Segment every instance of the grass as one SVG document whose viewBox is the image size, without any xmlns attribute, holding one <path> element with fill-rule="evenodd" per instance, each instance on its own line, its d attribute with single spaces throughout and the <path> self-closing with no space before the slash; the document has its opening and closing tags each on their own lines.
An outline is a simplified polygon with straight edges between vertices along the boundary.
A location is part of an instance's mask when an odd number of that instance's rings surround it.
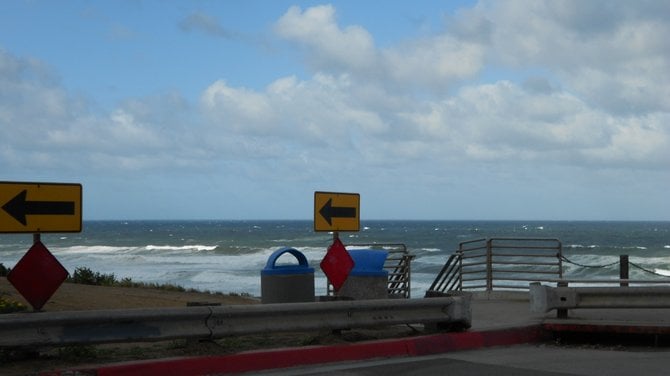
<svg viewBox="0 0 670 376">
<path fill-rule="evenodd" d="M 22 303 L 1 295 L 0 296 L 0 314 L 9 313 L 22 312 L 27 310 L 27 307 Z M 0 277 L 6 277 L 12 269 L 6 267 L 0 262 Z"/>
<path fill-rule="evenodd" d="M 176 292 L 201 292 L 216 295 L 224 295 L 220 292 L 212 292 L 207 290 L 203 291 L 191 288 L 187 289 L 181 286 L 173 284 L 164 284 L 140 282 L 136 282 L 129 278 L 124 278 L 119 281 L 113 273 L 105 274 L 93 271 L 86 267 L 77 267 L 71 277 L 68 277 L 68 282 L 81 284 L 103 286 L 129 287 L 136 288 L 146 288 Z M 250 293 L 230 293 L 230 296 L 252 297 Z"/>
<path fill-rule="evenodd" d="M 92 271 L 89 267 L 77 267 L 72 275 L 68 277 L 67 282 L 86 285 L 107 286 L 121 287 L 144 288 L 175 292 L 187 292 L 206 293 L 214 295 L 225 295 L 221 292 L 201 291 L 193 288 L 187 289 L 181 286 L 173 284 L 164 284 L 140 282 L 136 282 L 129 278 L 117 279 L 113 273 L 106 274 Z M 22 303 L 5 296 L 0 295 L 0 314 L 22 312 L 28 310 L 27 306 Z M 0 263 L 0 277 L 4 277 L 8 275 L 11 270 Z M 243 297 L 251 297 L 250 293 L 229 293 L 228 296 Z"/>
</svg>

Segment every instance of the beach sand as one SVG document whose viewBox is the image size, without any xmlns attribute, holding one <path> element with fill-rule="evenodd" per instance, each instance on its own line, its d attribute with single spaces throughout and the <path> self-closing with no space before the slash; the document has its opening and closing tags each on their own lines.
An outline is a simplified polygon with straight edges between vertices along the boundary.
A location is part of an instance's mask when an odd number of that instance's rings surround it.
<svg viewBox="0 0 670 376">
<path fill-rule="evenodd" d="M 181 292 L 146 288 L 112 287 L 63 283 L 41 310 L 47 312 L 60 311 L 141 308 L 178 307 L 184 307 L 189 302 L 232 304 L 249 304 L 258 303 L 258 300 L 251 297 L 222 295 L 194 292 Z M 0 296 L 24 303 L 31 310 L 30 306 L 9 282 L 4 277 L 0 277 Z"/>
</svg>

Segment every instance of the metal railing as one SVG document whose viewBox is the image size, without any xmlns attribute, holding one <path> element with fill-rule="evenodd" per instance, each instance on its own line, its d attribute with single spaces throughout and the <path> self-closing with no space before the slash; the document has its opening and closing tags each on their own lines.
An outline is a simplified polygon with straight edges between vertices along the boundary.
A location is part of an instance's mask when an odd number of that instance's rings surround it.
<svg viewBox="0 0 670 376">
<path fill-rule="evenodd" d="M 453 253 L 448 259 L 431 285 L 428 291 L 438 292 L 457 291 L 462 291 L 462 282 L 460 270 L 461 266 L 462 258 L 460 253 Z"/>
<path fill-rule="evenodd" d="M 602 287 L 551 287 L 537 283 L 530 283 L 530 297 L 531 311 L 541 313 L 557 310 L 559 318 L 567 318 L 567 309 L 587 308 L 592 309 L 597 308 L 616 309 L 670 308 L 670 286 Z"/>
<path fill-rule="evenodd" d="M 450 291 L 477 290 L 493 291 L 495 289 L 528 289 L 529 282 L 534 282 L 559 279 L 563 278 L 562 269 L 562 245 L 560 240 L 551 238 L 489 238 L 461 242 L 458 249 L 447 261 L 429 289 L 434 292 L 442 293 Z"/>
<path fill-rule="evenodd" d="M 388 271 L 388 296 L 391 298 L 410 298 L 411 292 L 411 262 L 414 256 L 409 253 L 405 244 L 399 243 L 361 243 L 357 244 L 346 244 L 349 249 L 362 248 L 389 252 L 383 268 Z M 331 283 L 327 281 L 327 294 L 331 296 L 335 295 L 334 289 Z"/>
</svg>

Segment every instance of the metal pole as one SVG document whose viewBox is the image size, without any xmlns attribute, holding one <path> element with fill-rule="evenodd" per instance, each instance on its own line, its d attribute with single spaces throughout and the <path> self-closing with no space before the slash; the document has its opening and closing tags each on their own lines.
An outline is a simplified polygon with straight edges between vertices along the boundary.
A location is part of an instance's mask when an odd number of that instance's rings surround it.
<svg viewBox="0 0 670 376">
<path fill-rule="evenodd" d="M 562 268 L 562 244 L 559 240 L 558 243 L 558 256 L 557 254 L 558 260 L 559 278 L 560 279 L 564 278 L 563 277 Z"/>
<path fill-rule="evenodd" d="M 627 255 L 620 255 L 620 279 L 623 280 L 628 280 L 629 278 L 629 256 Z M 628 282 L 623 282 L 624 281 L 620 282 L 620 287 L 626 287 L 629 285 Z"/>
<path fill-rule="evenodd" d="M 493 280 L 492 267 L 492 239 L 488 239 L 486 243 L 486 269 L 487 267 L 486 274 L 486 286 L 487 292 L 491 292 L 493 287 L 492 278 Z"/>
<path fill-rule="evenodd" d="M 463 289 L 463 254 L 464 253 L 460 252 L 458 258 L 458 266 L 459 270 L 458 283 L 458 291 L 462 291 Z"/>
<path fill-rule="evenodd" d="M 334 289 L 336 288 L 335 287 L 327 280 L 327 285 L 332 286 L 333 290 L 333 296 L 338 297 L 339 295 L 339 291 Z M 337 241 L 339 240 L 339 232 L 337 231 L 333 231 L 333 244 Z"/>
</svg>

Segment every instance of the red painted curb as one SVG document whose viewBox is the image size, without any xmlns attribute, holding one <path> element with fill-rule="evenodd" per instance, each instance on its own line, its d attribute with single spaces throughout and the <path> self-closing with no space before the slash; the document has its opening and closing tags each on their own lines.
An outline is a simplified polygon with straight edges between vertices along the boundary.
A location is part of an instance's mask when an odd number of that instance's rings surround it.
<svg viewBox="0 0 670 376">
<path fill-rule="evenodd" d="M 471 350 L 486 347 L 519 344 L 537 342 L 546 339 L 546 333 L 539 324 L 525 327 L 479 332 L 468 332 L 448 333 L 398 339 L 383 340 L 341 345 L 287 348 L 265 351 L 253 351 L 221 356 L 177 358 L 119 363 L 90 368 L 67 370 L 42 374 L 51 376 L 62 375 L 71 375 L 77 372 L 101 376 L 110 375 L 199 375 L 221 373 L 236 373 L 285 368 L 297 366 L 394 357 L 429 355 L 454 351 Z"/>
</svg>

